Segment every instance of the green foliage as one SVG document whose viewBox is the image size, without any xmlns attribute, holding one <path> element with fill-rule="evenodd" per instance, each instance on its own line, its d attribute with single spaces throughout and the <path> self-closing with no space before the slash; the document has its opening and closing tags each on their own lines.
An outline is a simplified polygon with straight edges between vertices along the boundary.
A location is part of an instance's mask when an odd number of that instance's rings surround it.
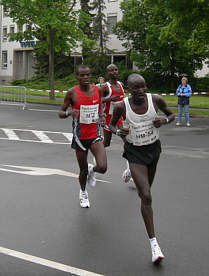
<svg viewBox="0 0 209 276">
<path fill-rule="evenodd" d="M 124 85 L 124 87 L 127 87 L 127 80 L 129 75 L 135 72 L 135 71 L 132 70 L 127 68 L 127 66 L 123 63 L 125 62 L 118 62 L 120 63 L 116 63 L 116 64 L 118 68 L 118 77 L 119 81 L 121 81 Z"/>
<path fill-rule="evenodd" d="M 178 42 L 190 48 L 192 52 L 196 54 L 208 56 L 209 48 L 208 50 L 209 38 L 209 23 L 208 19 L 209 9 L 209 1 L 207 0 L 159 0 L 154 2 L 151 0 L 145 0 L 146 4 L 154 9 L 164 6 L 171 18 L 171 21 L 167 23 L 165 27 L 161 31 L 161 36 L 163 39 L 167 39 L 169 34 L 171 34 L 177 37 Z"/>
<path fill-rule="evenodd" d="M 92 82 L 96 82 L 97 84 L 97 80 L 99 76 L 104 76 L 105 72 L 105 68 L 106 68 L 109 63 L 110 65 L 110 57 L 104 54 L 103 55 L 96 51 L 87 57 L 86 58 L 85 62 L 90 67 L 92 76 Z"/>
<path fill-rule="evenodd" d="M 4 5 L 4 10 L 7 10 L 7 15 L 11 17 L 18 25 L 25 25 L 28 27 L 24 31 L 15 33 L 10 36 L 10 40 L 23 41 L 37 40 L 38 42 L 35 47 L 36 55 L 38 57 L 42 57 L 45 55 L 49 56 L 48 70 L 49 78 L 49 88 L 53 90 L 54 76 L 54 53 L 69 53 L 71 48 L 77 46 L 77 42 L 80 41 L 86 45 L 92 44 L 92 42 L 80 27 L 88 23 L 90 19 L 87 14 L 86 14 L 81 11 L 73 9 L 77 1 L 63 0 L 0 0 L 0 4 Z M 45 63 L 42 68 L 38 67 L 43 74 Z"/>
<path fill-rule="evenodd" d="M 196 52 L 189 42 L 184 43 L 184 39 L 182 39 L 181 33 L 172 31 L 167 27 L 173 25 L 173 15 L 166 4 L 171 0 L 160 0 L 156 1 L 148 0 L 126 0 L 121 3 L 121 7 L 123 14 L 122 21 L 116 23 L 115 32 L 120 40 L 125 40 L 123 44 L 131 53 L 131 58 L 138 67 L 140 72 L 146 75 L 148 83 L 152 86 L 157 86 L 166 87 L 172 90 L 175 88 L 179 77 L 184 74 L 192 77 L 196 70 L 202 67 L 202 63 L 206 56 L 203 50 Z M 185 8 L 181 10 L 183 15 L 187 9 L 187 14 L 191 13 L 192 9 Z M 176 6 L 176 1 L 172 4 Z M 190 17 L 190 23 L 192 23 L 191 16 Z"/>
</svg>

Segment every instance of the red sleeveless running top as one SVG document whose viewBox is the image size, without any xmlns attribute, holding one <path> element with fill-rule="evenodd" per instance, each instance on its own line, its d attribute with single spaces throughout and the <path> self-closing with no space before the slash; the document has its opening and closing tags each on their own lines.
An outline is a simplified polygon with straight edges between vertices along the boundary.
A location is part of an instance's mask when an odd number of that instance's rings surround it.
<svg viewBox="0 0 209 276">
<path fill-rule="evenodd" d="M 72 109 L 74 109 L 79 110 L 79 114 L 78 118 L 74 119 L 73 122 L 73 134 L 77 136 L 78 139 L 92 139 L 97 137 L 101 135 L 101 132 L 99 115 L 101 108 L 101 104 L 98 87 L 94 86 L 96 85 L 91 85 L 94 89 L 94 95 L 92 96 L 87 96 L 82 92 L 78 86 L 75 86 L 74 89 L 76 91 L 77 97 L 76 104 L 72 105 Z"/>
</svg>

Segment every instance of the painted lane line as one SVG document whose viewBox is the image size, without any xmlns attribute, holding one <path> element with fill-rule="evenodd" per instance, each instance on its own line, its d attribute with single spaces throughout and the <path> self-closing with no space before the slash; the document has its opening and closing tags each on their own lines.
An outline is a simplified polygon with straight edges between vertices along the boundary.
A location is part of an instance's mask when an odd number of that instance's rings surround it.
<svg viewBox="0 0 209 276">
<path fill-rule="evenodd" d="M 2 247 L 0 247 L 0 253 L 6 255 L 10 256 L 26 261 L 34 263 L 64 272 L 68 272 L 79 276 L 105 276 L 103 275 L 77 268 L 67 265 L 53 261 L 46 259 L 23 253 L 21 252 L 6 248 Z"/>
<path fill-rule="evenodd" d="M 48 143 L 49 142 L 45 142 L 38 140 L 39 141 L 35 140 L 32 140 L 20 139 L 17 141 L 22 142 L 26 142 L 41 143 L 45 143 L 46 145 L 46 143 L 53 145 L 51 144 L 55 145 L 53 144 L 64 145 L 69 145 L 72 143 L 68 142 L 55 142 L 51 143 L 51 142 Z M 14 139 L 4 138 L 0 138 L 0 140 L 8 140 L 12 141 Z M 15 138 L 14 140 L 16 140 Z"/>
<path fill-rule="evenodd" d="M 32 111 L 36 111 L 40 112 L 38 111 L 45 112 L 54 112 L 58 113 L 60 111 L 58 110 L 49 110 L 35 109 L 27 109 L 27 110 Z"/>
<path fill-rule="evenodd" d="M 1 128 L 7 136 L 9 140 L 20 140 L 18 136 L 16 134 L 12 129 Z"/>
<path fill-rule="evenodd" d="M 42 131 L 36 131 L 32 130 L 33 133 L 39 138 L 41 142 L 46 143 L 53 143 L 53 141 Z"/>
<path fill-rule="evenodd" d="M 70 142 L 71 144 L 72 142 L 73 134 L 71 133 L 62 133 Z"/>
</svg>

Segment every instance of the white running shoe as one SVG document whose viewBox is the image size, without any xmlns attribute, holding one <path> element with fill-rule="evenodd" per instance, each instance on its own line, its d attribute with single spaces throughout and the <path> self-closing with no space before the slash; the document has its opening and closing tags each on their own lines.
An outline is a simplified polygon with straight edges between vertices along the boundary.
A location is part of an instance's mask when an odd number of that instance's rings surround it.
<svg viewBox="0 0 209 276">
<path fill-rule="evenodd" d="M 90 203 L 88 197 L 88 193 L 85 189 L 85 191 L 80 190 L 79 196 L 80 202 L 80 206 L 83 208 L 88 208 L 90 207 Z"/>
<path fill-rule="evenodd" d="M 125 169 L 122 175 L 122 180 L 126 183 L 128 183 L 132 177 L 131 178 L 131 173 L 130 169 Z"/>
<path fill-rule="evenodd" d="M 95 187 L 96 183 L 95 172 L 93 170 L 94 165 L 92 164 L 88 164 L 88 174 L 87 181 L 88 185 L 92 186 L 90 187 Z"/>
<path fill-rule="evenodd" d="M 164 255 L 163 255 L 161 250 L 159 246 L 159 244 L 158 246 L 157 244 L 153 246 L 152 249 L 152 262 L 156 264 L 160 262 L 164 259 Z"/>
</svg>

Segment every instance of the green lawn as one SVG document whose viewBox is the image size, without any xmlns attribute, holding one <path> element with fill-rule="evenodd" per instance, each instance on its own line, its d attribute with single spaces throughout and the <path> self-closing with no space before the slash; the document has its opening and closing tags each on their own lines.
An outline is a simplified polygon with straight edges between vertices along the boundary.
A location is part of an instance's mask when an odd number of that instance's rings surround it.
<svg viewBox="0 0 209 276">
<path fill-rule="evenodd" d="M 190 98 L 190 107 L 199 108 L 204 108 L 209 109 L 209 95 L 192 95 Z M 177 97 L 175 96 L 163 96 L 164 99 L 169 106 L 177 106 Z"/>
<path fill-rule="evenodd" d="M 55 92 L 55 100 L 49 100 L 49 94 L 48 92 L 40 91 L 32 91 L 31 89 L 27 89 L 26 94 L 27 102 L 36 103 L 55 104 L 59 105 L 63 103 L 63 99 L 65 95 L 65 93 L 63 93 Z M 208 110 L 194 110 L 190 109 L 190 114 L 197 115 L 197 114 L 202 115 L 209 115 L 209 100 L 209 95 L 192 95 L 190 99 L 190 107 L 193 108 L 199 108 L 208 109 Z M 21 92 L 22 94 L 24 90 L 19 90 L 19 92 L 18 92 L 16 88 L 11 88 L 3 87 L 5 95 L 0 92 L 0 100 L 2 99 L 4 100 L 23 101 L 23 97 L 16 96 L 17 93 Z M 162 96 L 166 102 L 168 106 L 173 107 L 177 107 L 177 97 L 175 96 Z M 172 109 L 175 113 L 177 112 L 177 108 L 175 109 L 176 108 Z"/>
</svg>

